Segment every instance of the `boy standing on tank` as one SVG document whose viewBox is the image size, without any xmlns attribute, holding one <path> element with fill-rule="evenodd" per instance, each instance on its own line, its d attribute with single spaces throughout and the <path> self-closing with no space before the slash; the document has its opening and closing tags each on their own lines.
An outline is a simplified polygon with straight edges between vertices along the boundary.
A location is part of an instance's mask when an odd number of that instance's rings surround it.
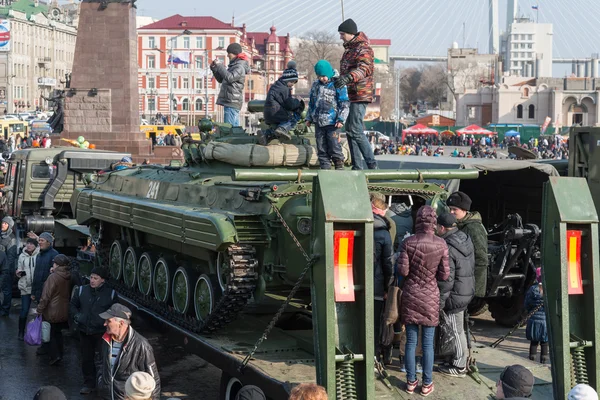
<svg viewBox="0 0 600 400">
<path fill-rule="evenodd" d="M 334 84 L 334 70 L 328 61 L 319 59 L 314 68 L 317 78 L 311 87 L 309 105 L 306 120 L 306 125 L 314 124 L 317 145 L 318 157 L 321 169 L 330 169 L 332 160 L 336 170 L 343 169 L 344 158 L 337 134 L 338 129 L 342 127 L 348 115 L 350 104 L 346 87 L 336 88 Z"/>
<path fill-rule="evenodd" d="M 296 62 L 290 61 L 279 79 L 270 87 L 265 101 L 264 112 L 264 117 L 265 123 L 269 126 L 272 133 L 268 133 L 265 139 L 267 142 L 275 136 L 276 138 L 290 140 L 292 136 L 290 132 L 301 118 L 301 114 L 304 109 L 304 103 L 300 100 L 292 96 L 292 88 L 298 81 L 298 73 L 296 69 Z"/>
</svg>

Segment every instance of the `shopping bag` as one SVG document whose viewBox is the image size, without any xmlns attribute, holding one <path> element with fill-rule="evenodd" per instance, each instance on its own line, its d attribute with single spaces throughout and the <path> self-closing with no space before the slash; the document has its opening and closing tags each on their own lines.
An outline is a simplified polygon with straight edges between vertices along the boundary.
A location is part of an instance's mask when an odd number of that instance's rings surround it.
<svg viewBox="0 0 600 400">
<path fill-rule="evenodd" d="M 42 324 L 42 342 L 44 343 L 48 343 L 50 342 L 51 326 L 49 322 L 45 321 L 43 321 Z"/>
<path fill-rule="evenodd" d="M 454 355 L 456 351 L 457 339 L 454 334 L 447 315 L 443 310 L 440 310 L 439 323 L 437 330 L 437 335 L 436 356 L 450 356 Z"/>
<path fill-rule="evenodd" d="M 35 319 L 27 324 L 26 328 L 26 332 L 24 338 L 25 343 L 32 346 L 38 346 L 42 344 L 42 316 L 40 315 Z"/>
</svg>

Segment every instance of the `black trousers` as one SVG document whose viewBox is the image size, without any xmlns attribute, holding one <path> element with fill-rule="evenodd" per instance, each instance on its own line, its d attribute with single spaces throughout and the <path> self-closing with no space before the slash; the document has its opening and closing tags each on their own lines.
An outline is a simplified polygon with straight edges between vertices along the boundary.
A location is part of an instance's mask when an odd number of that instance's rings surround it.
<svg viewBox="0 0 600 400">
<path fill-rule="evenodd" d="M 63 322 L 59 323 L 51 323 L 51 329 L 49 347 L 49 351 L 50 359 L 53 360 L 57 358 L 62 358 L 64 350 L 64 344 L 63 340 L 62 329 L 67 329 L 68 327 L 67 323 Z"/>
<path fill-rule="evenodd" d="M 84 379 L 84 386 L 91 388 L 96 388 L 96 354 L 100 352 L 100 348 L 103 333 L 89 335 L 80 331 L 80 340 L 81 360 L 82 372 Z"/>
<path fill-rule="evenodd" d="M 374 343 L 375 355 L 378 356 L 381 351 L 381 327 L 382 317 L 385 305 L 385 301 L 379 300 L 375 300 L 374 303 Z"/>
</svg>

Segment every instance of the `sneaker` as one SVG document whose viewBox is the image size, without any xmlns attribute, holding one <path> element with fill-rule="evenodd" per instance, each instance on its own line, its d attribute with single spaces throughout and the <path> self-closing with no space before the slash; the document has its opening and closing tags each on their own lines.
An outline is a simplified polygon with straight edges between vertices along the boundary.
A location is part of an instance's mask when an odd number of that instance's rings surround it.
<svg viewBox="0 0 600 400">
<path fill-rule="evenodd" d="M 433 382 L 427 385 L 425 384 L 422 385 L 420 394 L 425 397 L 434 392 L 434 386 Z"/>
<path fill-rule="evenodd" d="M 413 394 L 418 385 L 418 380 L 413 381 L 415 382 L 407 382 L 406 391 L 409 394 Z"/>
<path fill-rule="evenodd" d="M 282 137 L 288 140 L 291 140 L 292 136 L 290 134 L 286 129 L 282 127 L 278 127 L 274 132 L 278 137 Z"/>
<path fill-rule="evenodd" d="M 438 368 L 438 372 L 442 373 L 442 374 L 453 377 L 461 378 L 465 377 L 467 373 L 467 369 L 465 368 L 460 368 L 452 366 L 448 366 L 444 365 Z"/>
</svg>

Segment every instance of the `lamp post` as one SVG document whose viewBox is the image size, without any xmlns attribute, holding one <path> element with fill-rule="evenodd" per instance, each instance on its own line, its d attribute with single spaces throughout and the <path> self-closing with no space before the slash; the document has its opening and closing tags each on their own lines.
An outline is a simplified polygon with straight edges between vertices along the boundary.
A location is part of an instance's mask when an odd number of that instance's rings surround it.
<svg viewBox="0 0 600 400">
<path fill-rule="evenodd" d="M 170 88 L 169 95 L 169 124 L 172 124 L 173 118 L 173 49 L 175 41 L 180 37 L 186 35 L 190 35 L 192 32 L 186 29 L 180 34 L 170 39 L 170 51 L 169 56 L 170 64 L 170 74 L 169 78 L 170 84 L 169 83 Z"/>
</svg>

